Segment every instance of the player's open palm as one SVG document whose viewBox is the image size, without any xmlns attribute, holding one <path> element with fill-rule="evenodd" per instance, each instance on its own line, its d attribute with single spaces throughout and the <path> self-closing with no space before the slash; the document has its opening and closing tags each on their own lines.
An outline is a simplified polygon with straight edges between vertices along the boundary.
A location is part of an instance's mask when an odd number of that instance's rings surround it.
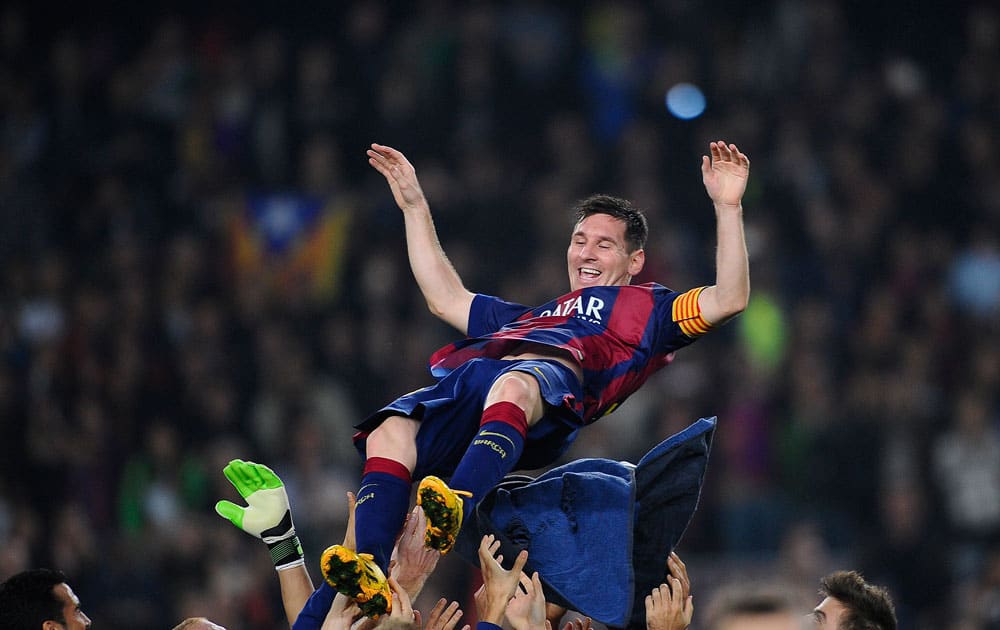
<svg viewBox="0 0 1000 630">
<path fill-rule="evenodd" d="M 708 194 L 716 205 L 735 206 L 740 205 L 747 183 L 749 172 L 749 159 L 745 154 L 741 153 L 735 144 L 727 144 L 723 141 L 710 142 L 710 156 L 703 156 L 701 168 L 705 187 Z"/>
<path fill-rule="evenodd" d="M 463 616 L 463 612 L 459 606 L 458 602 L 453 601 L 449 605 L 445 598 L 440 598 L 429 615 L 427 623 L 422 630 L 453 630 Z M 471 626 L 467 624 L 462 627 L 462 630 L 470 630 Z"/>
<path fill-rule="evenodd" d="M 474 596 L 480 620 L 499 624 L 503 617 L 507 604 L 518 587 L 522 570 L 526 563 L 528 555 L 527 550 L 521 550 L 515 560 L 512 569 L 506 571 L 502 566 L 503 556 L 497 554 L 502 543 L 490 534 L 482 538 L 478 552 L 483 580 L 483 585 Z"/>
<path fill-rule="evenodd" d="M 427 203 L 416 175 L 414 167 L 401 152 L 388 146 L 373 143 L 367 153 L 370 165 L 386 178 L 397 204 L 404 211 Z"/>
<path fill-rule="evenodd" d="M 514 596 L 508 603 L 506 609 L 506 617 L 513 630 L 545 630 L 546 624 L 546 602 L 538 573 L 534 572 L 530 578 L 522 572 L 520 579 L 520 588 L 516 590 Z"/>
</svg>

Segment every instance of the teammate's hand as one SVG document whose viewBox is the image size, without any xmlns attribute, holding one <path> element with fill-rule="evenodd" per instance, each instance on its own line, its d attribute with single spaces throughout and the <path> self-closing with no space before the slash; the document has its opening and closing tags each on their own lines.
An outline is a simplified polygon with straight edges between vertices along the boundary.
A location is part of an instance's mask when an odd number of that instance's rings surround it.
<svg viewBox="0 0 1000 630">
<path fill-rule="evenodd" d="M 503 556 L 497 554 L 502 543 L 491 534 L 482 537 L 478 552 L 483 582 L 482 587 L 473 595 L 480 620 L 500 625 L 507 604 L 519 586 L 522 570 L 526 563 L 528 556 L 527 550 L 521 550 L 515 560 L 512 569 L 506 571 L 502 566 Z"/>
<path fill-rule="evenodd" d="M 441 556 L 437 550 L 426 547 L 424 543 L 424 535 L 426 520 L 423 510 L 420 506 L 415 506 L 408 516 L 394 549 L 392 558 L 394 562 L 391 566 L 391 575 L 405 589 L 412 601 L 417 597 L 427 579 L 433 572 Z"/>
<path fill-rule="evenodd" d="M 513 597 L 507 604 L 505 615 L 511 627 L 515 630 L 544 630 L 546 626 L 546 601 L 538 573 L 534 572 L 530 578 L 522 571 L 520 578 L 520 588 L 516 589 Z"/>
<path fill-rule="evenodd" d="M 223 470 L 227 478 L 247 502 L 248 507 L 242 507 L 226 500 L 219 500 L 215 507 L 217 513 L 245 532 L 262 540 L 267 544 L 276 568 L 281 571 L 304 563 L 304 555 L 295 531 L 287 495 L 282 480 L 267 466 L 237 459 L 230 462 Z"/>
</svg>

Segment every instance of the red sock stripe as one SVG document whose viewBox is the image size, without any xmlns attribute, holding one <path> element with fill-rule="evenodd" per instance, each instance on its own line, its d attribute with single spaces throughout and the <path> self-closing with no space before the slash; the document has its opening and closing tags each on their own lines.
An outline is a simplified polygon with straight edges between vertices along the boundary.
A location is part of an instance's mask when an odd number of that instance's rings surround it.
<svg viewBox="0 0 1000 630">
<path fill-rule="evenodd" d="M 407 483 L 411 483 L 411 478 L 410 471 L 401 463 L 391 459 L 379 457 L 371 457 L 366 460 L 363 471 L 364 475 L 371 472 L 379 472 L 391 475 L 399 478 Z"/>
<path fill-rule="evenodd" d="M 504 401 L 492 404 L 484 410 L 481 421 L 481 425 L 491 422 L 502 422 L 507 424 L 514 428 L 520 434 L 522 438 L 526 438 L 527 426 L 527 422 L 526 413 L 518 406 L 511 402 Z"/>
</svg>

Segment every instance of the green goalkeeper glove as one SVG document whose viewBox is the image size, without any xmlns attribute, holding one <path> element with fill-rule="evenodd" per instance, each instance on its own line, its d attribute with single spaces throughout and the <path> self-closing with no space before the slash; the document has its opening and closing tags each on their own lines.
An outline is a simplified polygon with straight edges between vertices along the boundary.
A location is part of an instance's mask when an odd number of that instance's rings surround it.
<svg viewBox="0 0 1000 630">
<path fill-rule="evenodd" d="M 241 530 L 262 540 L 267 545 L 276 569 L 280 571 L 304 564 L 304 554 L 293 524 L 288 498 L 282 480 L 267 466 L 237 459 L 231 461 L 223 470 L 226 477 L 235 487 L 248 504 L 245 508 L 226 500 L 219 500 L 215 507 L 217 513 L 230 521 Z"/>
</svg>

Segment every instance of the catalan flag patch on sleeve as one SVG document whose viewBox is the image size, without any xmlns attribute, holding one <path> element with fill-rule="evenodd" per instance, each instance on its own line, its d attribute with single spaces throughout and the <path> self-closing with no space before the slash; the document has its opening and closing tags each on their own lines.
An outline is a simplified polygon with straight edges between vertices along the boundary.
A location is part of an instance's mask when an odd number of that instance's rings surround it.
<svg viewBox="0 0 1000 630">
<path fill-rule="evenodd" d="M 700 336 L 708 332 L 712 327 L 702 316 L 698 300 L 701 293 L 706 287 L 700 287 L 690 290 L 676 297 L 672 306 L 672 318 L 679 326 L 685 335 L 692 338 Z"/>
</svg>

